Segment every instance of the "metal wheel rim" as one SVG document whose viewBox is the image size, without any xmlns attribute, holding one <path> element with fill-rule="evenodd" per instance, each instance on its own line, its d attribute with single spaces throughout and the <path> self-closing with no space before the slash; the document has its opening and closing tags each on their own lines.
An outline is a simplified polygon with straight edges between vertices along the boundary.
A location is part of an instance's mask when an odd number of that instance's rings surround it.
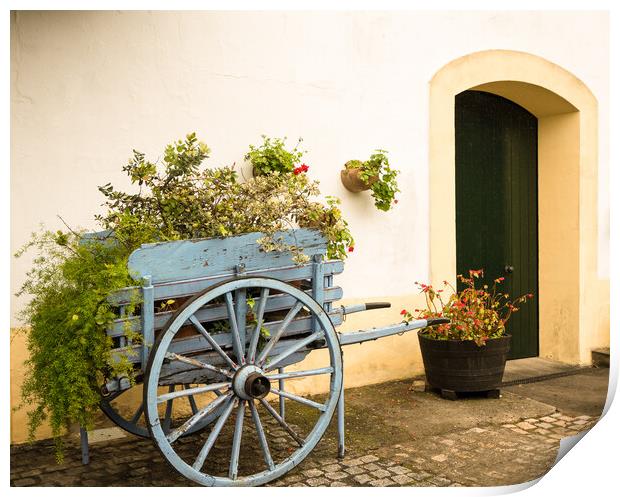
<svg viewBox="0 0 620 497">
<path fill-rule="evenodd" d="M 152 438 L 168 462 L 180 473 L 189 479 L 204 486 L 238 486 L 261 485 L 273 480 L 285 474 L 305 459 L 318 443 L 327 429 L 337 405 L 342 383 L 342 359 L 339 341 L 331 320 L 320 305 L 306 293 L 280 280 L 261 277 L 240 278 L 219 284 L 206 290 L 189 301 L 172 317 L 150 354 L 146 375 L 144 401 L 147 425 Z M 214 299 L 240 288 L 266 288 L 283 292 L 293 296 L 307 308 L 318 321 L 323 331 L 332 370 L 330 374 L 330 390 L 328 400 L 324 405 L 325 409 L 310 432 L 304 440 L 304 444 L 288 457 L 270 469 L 237 479 L 209 475 L 195 469 L 178 455 L 162 430 L 157 409 L 157 401 L 158 377 L 168 348 L 177 331 L 200 307 Z"/>
</svg>

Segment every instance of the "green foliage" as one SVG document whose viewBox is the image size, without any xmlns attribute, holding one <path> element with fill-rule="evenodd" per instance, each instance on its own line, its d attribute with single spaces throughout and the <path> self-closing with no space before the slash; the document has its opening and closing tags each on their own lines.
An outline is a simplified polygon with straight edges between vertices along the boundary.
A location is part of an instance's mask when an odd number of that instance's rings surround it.
<svg viewBox="0 0 620 497">
<path fill-rule="evenodd" d="M 48 417 L 57 445 L 57 456 L 62 457 L 61 433 L 74 421 L 90 428 L 100 400 L 99 388 L 105 375 L 131 375 L 131 368 L 127 361 L 112 363 L 110 355 L 111 341 L 104 331 L 106 325 L 115 315 L 106 300 L 107 293 L 131 283 L 126 267 L 127 251 L 121 247 L 98 243 L 79 245 L 80 233 L 44 231 L 40 234 L 33 234 L 32 240 L 15 255 L 19 256 L 29 249 L 35 249 L 38 254 L 23 286 L 17 295 L 28 294 L 33 297 L 21 314 L 21 319 L 30 324 L 27 340 L 29 355 L 26 378 L 22 388 L 22 404 L 36 406 L 29 414 L 29 435 L 32 440 L 38 426 Z"/>
<path fill-rule="evenodd" d="M 349 161 L 344 165 L 348 169 L 360 169 L 359 177 L 365 183 L 370 186 L 376 207 L 381 210 L 387 211 L 396 203 L 395 196 L 399 191 L 396 178 L 400 171 L 390 168 L 386 150 L 377 149 L 371 156 L 369 160 L 363 162 L 358 160 L 353 160 Z"/>
<path fill-rule="evenodd" d="M 289 151 L 285 149 L 285 144 L 286 136 L 284 139 L 276 138 L 270 138 L 265 135 L 261 135 L 263 139 L 263 144 L 257 147 L 253 145 L 249 145 L 249 151 L 244 158 L 250 161 L 255 176 L 271 174 L 273 173 L 278 174 L 292 173 L 295 169 L 296 164 L 299 163 L 305 151 L 298 150 L 303 139 L 300 138 L 294 148 Z"/>
<path fill-rule="evenodd" d="M 30 356 L 22 392 L 22 405 L 34 406 L 29 418 L 30 438 L 47 417 L 57 440 L 58 456 L 62 456 L 60 436 L 71 423 L 78 422 L 87 427 L 91 426 L 100 400 L 100 388 L 107 379 L 122 376 L 132 377 L 133 369 L 127 358 L 113 362 L 110 350 L 113 344 L 104 330 L 117 316 L 105 299 L 111 291 L 136 284 L 127 272 L 126 262 L 130 254 L 143 243 L 172 240 L 236 235 L 259 231 L 266 234 L 260 241 L 264 250 L 290 250 L 298 264 L 308 260 L 301 247 L 284 244 L 273 236 L 276 232 L 300 226 L 320 229 L 328 240 L 328 257 L 344 258 L 354 241 L 340 212 L 337 199 L 327 198 L 327 206 L 315 199 L 319 194 L 318 183 L 310 180 L 306 174 L 266 174 L 241 183 L 232 167 L 200 170 L 200 165 L 208 156 L 209 148 L 192 134 L 166 147 L 162 170 L 137 150 L 124 168 L 137 192 L 129 193 L 117 191 L 110 183 L 98 188 L 105 198 L 106 214 L 95 217 L 102 228 L 110 230 L 115 235 L 107 240 L 79 243 L 83 234 L 71 231 L 54 233 L 47 231 L 37 234 L 15 256 L 33 248 L 38 254 L 18 295 L 31 295 L 31 300 L 20 316 L 29 326 L 27 344 Z M 160 310 L 171 310 L 175 301 L 171 300 L 158 304 Z M 132 312 L 137 302 L 137 295 L 127 311 Z M 126 336 L 138 342 L 127 327 Z M 265 328 L 261 333 L 262 341 L 269 336 Z"/>
</svg>

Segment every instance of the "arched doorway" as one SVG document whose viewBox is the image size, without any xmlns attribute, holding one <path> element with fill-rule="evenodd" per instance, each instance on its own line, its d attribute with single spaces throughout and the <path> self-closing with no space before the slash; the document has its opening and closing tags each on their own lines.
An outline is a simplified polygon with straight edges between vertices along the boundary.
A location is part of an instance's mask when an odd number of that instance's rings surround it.
<svg viewBox="0 0 620 497">
<path fill-rule="evenodd" d="M 455 96 L 455 123 L 456 273 L 467 275 L 467 270 L 483 268 L 485 272 L 478 285 L 487 284 L 489 288 L 494 288 L 494 280 L 501 277 L 505 280 L 497 284 L 498 292 L 506 292 L 512 296 L 527 294 L 538 295 L 537 157 L 538 132 L 538 119 L 526 109 L 503 97 L 488 92 L 468 90 Z M 509 359 L 538 356 L 538 302 L 535 298 L 513 315 L 506 329 L 512 336 Z"/>
<path fill-rule="evenodd" d="M 468 55 L 455 60 L 440 69 L 430 81 L 429 175 L 430 179 L 430 258 L 431 280 L 437 283 L 445 279 L 455 283 L 457 260 L 456 130 L 455 125 L 457 95 L 473 90 L 501 97 L 523 108 L 537 119 L 537 154 L 538 263 L 539 343 L 538 352 L 540 356 L 572 363 L 589 363 L 590 351 L 607 319 L 600 311 L 609 303 L 608 281 L 598 279 L 597 266 L 597 146 L 597 101 L 585 85 L 569 72 L 542 58 L 526 53 L 503 50 L 491 50 Z"/>
</svg>

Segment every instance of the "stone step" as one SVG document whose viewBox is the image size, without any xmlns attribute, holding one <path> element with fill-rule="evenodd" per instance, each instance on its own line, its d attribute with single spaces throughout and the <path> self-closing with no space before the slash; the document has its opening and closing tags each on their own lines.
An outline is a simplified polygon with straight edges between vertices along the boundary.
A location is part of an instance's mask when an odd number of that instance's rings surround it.
<svg viewBox="0 0 620 497">
<path fill-rule="evenodd" d="M 594 367 L 609 368 L 609 364 L 610 348 L 599 348 L 592 350 L 592 363 Z"/>
</svg>

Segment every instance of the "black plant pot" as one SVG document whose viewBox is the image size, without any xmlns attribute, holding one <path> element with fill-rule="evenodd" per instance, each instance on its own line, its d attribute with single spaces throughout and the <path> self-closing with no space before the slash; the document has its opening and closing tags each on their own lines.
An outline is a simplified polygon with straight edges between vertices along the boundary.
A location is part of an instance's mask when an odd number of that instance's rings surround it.
<svg viewBox="0 0 620 497">
<path fill-rule="evenodd" d="M 511 338 L 509 335 L 497 338 L 489 339 L 484 346 L 478 346 L 474 341 L 464 340 L 437 340 L 426 337 L 422 332 L 418 332 L 420 346 L 425 369 L 427 383 L 431 388 L 455 392 L 486 392 L 496 390 L 501 385 Z"/>
</svg>

